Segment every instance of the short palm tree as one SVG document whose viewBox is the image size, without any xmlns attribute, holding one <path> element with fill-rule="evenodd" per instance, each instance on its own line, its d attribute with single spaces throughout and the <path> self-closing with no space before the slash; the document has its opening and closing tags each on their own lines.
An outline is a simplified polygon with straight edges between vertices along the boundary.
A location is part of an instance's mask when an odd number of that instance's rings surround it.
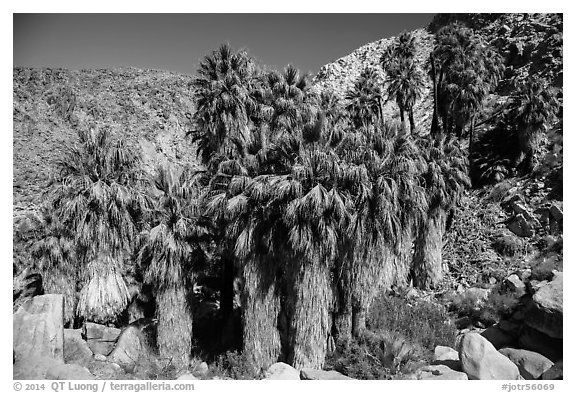
<svg viewBox="0 0 576 393">
<path fill-rule="evenodd" d="M 133 154 L 121 140 L 113 140 L 108 129 L 79 130 L 79 143 L 68 148 L 64 156 L 57 164 L 57 170 L 48 203 L 51 217 L 47 222 L 44 238 L 36 244 L 36 254 L 40 256 L 40 267 L 47 277 L 48 286 L 57 292 L 63 291 L 67 294 L 68 312 L 76 301 L 71 297 L 77 286 L 82 289 L 77 310 L 77 315 L 96 322 L 113 322 L 126 307 L 129 300 L 124 275 L 134 249 L 134 244 L 144 223 L 143 218 L 148 205 L 148 200 L 142 186 L 142 174 L 138 168 L 139 158 Z M 50 277 L 54 271 L 56 276 L 54 282 Z M 68 314 L 67 319 L 71 320 L 72 316 Z"/>
<path fill-rule="evenodd" d="M 514 127 L 518 130 L 518 141 L 522 154 L 525 158 L 524 169 L 527 173 L 531 172 L 535 167 L 536 163 L 535 154 L 537 151 L 539 137 L 543 135 L 549 125 L 556 117 L 559 105 L 555 90 L 547 86 L 544 80 L 537 78 L 531 78 L 518 86 L 516 93 L 512 95 L 512 99 L 508 107 L 507 120 Z M 519 162 L 522 161 L 522 157 L 520 157 Z"/>
<path fill-rule="evenodd" d="M 206 239 L 208 232 L 200 217 L 197 191 L 187 172 L 168 167 L 162 167 L 158 171 L 153 183 L 159 196 L 156 199 L 152 216 L 154 225 L 145 235 L 144 243 L 138 255 L 138 260 L 144 272 L 144 280 L 153 286 L 156 299 L 156 317 L 158 321 L 158 334 L 157 343 L 160 355 L 178 369 L 187 368 L 192 347 L 192 327 L 191 292 L 194 281 L 195 268 L 204 260 L 205 256 L 201 245 Z"/>
<path fill-rule="evenodd" d="M 352 335 L 358 336 L 365 328 L 365 315 L 367 310 L 378 292 L 395 284 L 401 285 L 406 283 L 410 264 L 408 254 L 415 226 L 422 220 L 426 207 L 426 201 L 423 188 L 418 187 L 418 176 L 421 170 L 422 162 L 417 148 L 411 137 L 401 134 L 398 127 L 388 125 L 384 128 L 372 127 L 360 131 L 361 135 L 347 134 L 341 146 L 345 150 L 340 153 L 350 165 L 356 165 L 354 192 L 354 205 L 346 232 L 349 237 L 348 255 L 342 267 L 343 291 L 341 298 L 343 315 L 339 316 L 341 326 L 350 327 Z M 340 341 L 348 340 L 350 333 L 339 327 Z"/>
</svg>

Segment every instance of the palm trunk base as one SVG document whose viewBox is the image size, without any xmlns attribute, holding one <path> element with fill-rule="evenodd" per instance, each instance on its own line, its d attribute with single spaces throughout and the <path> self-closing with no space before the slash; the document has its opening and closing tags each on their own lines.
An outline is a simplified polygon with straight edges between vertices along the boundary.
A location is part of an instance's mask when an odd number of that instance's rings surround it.
<svg viewBox="0 0 576 393">
<path fill-rule="evenodd" d="M 432 289 L 437 288 L 442 281 L 444 276 L 444 271 L 442 257 L 443 236 L 446 220 L 446 215 L 443 210 L 439 209 L 428 217 L 428 221 L 421 230 L 417 238 L 414 256 L 412 275 L 414 282 L 414 286 L 421 289 Z"/>
<path fill-rule="evenodd" d="M 182 287 L 176 286 L 172 286 L 158 292 L 157 299 L 156 298 L 157 306 L 156 314 L 158 321 L 158 334 L 157 341 L 160 357 L 179 370 L 189 367 L 190 356 L 192 347 L 192 316 L 188 301 L 188 296 L 187 291 Z"/>
</svg>

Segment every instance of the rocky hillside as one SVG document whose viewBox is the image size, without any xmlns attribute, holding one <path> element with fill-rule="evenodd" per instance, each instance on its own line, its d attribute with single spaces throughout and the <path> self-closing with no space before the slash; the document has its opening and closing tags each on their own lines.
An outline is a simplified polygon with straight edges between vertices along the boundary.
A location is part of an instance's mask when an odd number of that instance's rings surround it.
<svg viewBox="0 0 576 393">
<path fill-rule="evenodd" d="M 41 195 L 51 175 L 54 162 L 68 145 L 75 142 L 77 128 L 98 127 L 110 128 L 116 136 L 124 139 L 133 148 L 141 151 L 146 171 L 153 171 L 158 163 L 166 161 L 182 164 L 194 164 L 195 156 L 185 137 L 193 105 L 189 88 L 192 77 L 163 71 L 128 69 L 74 71 L 58 69 L 37 69 L 15 68 L 13 72 L 13 175 L 14 213 L 17 218 L 26 212 L 35 210 L 42 199 Z"/>
<path fill-rule="evenodd" d="M 486 112 L 490 113 L 497 104 L 504 102 L 510 91 L 511 82 L 516 79 L 523 79 L 530 75 L 540 76 L 554 86 L 561 88 L 563 81 L 563 63 L 562 14 L 557 14 L 442 14 L 435 17 L 428 28 L 416 29 L 413 33 L 416 40 L 416 61 L 426 70 L 429 57 L 434 45 L 434 32 L 450 22 L 457 21 L 471 27 L 488 43 L 497 48 L 504 60 L 506 70 L 497 90 L 497 94 L 490 97 Z M 394 41 L 397 37 L 389 37 L 367 44 L 357 49 L 350 54 L 322 67 L 314 79 L 317 90 L 330 89 L 342 98 L 366 67 L 374 68 L 382 78 L 385 90 L 387 84 L 385 76 L 379 61 L 382 54 Z M 417 128 L 422 133 L 427 133 L 430 127 L 432 115 L 432 84 L 428 77 L 421 98 L 415 105 L 414 112 Z M 385 117 L 395 119 L 400 117 L 394 98 L 384 105 L 383 112 Z"/>
<path fill-rule="evenodd" d="M 315 87 L 319 90 L 329 89 L 335 92 L 339 97 L 343 98 L 348 90 L 350 90 L 363 70 L 367 68 L 374 68 L 380 76 L 383 83 L 386 87 L 385 75 L 380 64 L 380 58 L 388 46 L 392 45 L 396 37 L 389 37 L 367 44 L 357 49 L 350 54 L 322 67 L 314 79 Z M 417 129 L 424 130 L 429 128 L 432 116 L 432 103 L 430 99 L 432 86 L 431 80 L 426 79 L 421 100 L 418 101 L 414 109 L 414 113 Z M 413 31 L 416 41 L 416 49 L 415 59 L 423 68 L 433 48 L 434 36 L 423 28 Z M 393 99 L 386 102 L 383 108 L 384 118 L 396 119 L 400 117 L 396 103 Z"/>
</svg>

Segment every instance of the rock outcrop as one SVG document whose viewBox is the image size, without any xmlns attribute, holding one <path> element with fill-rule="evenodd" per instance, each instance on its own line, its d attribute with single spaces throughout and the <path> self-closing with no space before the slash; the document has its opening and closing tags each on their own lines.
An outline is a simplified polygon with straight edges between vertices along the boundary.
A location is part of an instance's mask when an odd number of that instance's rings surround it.
<svg viewBox="0 0 576 393">
<path fill-rule="evenodd" d="M 492 344 L 478 333 L 467 333 L 460 337 L 458 344 L 458 351 L 463 370 L 467 375 L 469 379 L 482 380 L 500 379 L 513 380 L 520 379 L 520 374 L 517 366 L 506 357 L 497 351 Z"/>
<path fill-rule="evenodd" d="M 538 288 L 534 295 L 525 315 L 525 323 L 529 326 L 553 338 L 559 339 L 563 338 L 563 272 L 555 273 L 553 280 Z"/>
<path fill-rule="evenodd" d="M 499 352 L 509 358 L 518 368 L 522 377 L 527 380 L 535 380 L 540 378 L 542 374 L 552 367 L 554 363 L 541 354 L 534 352 L 525 350 L 510 348 L 502 348 Z"/>
<path fill-rule="evenodd" d="M 352 379 L 334 370 L 328 371 L 305 368 L 300 371 L 300 379 L 303 380 L 352 380 Z"/>
<path fill-rule="evenodd" d="M 278 362 L 270 366 L 267 370 L 265 374 L 265 378 L 263 379 L 270 380 L 300 380 L 300 372 L 293 367 L 287 364 L 282 362 Z"/>
<path fill-rule="evenodd" d="M 18 311 L 13 315 L 13 343 L 16 361 L 22 358 L 44 357 L 53 358 L 56 362 L 64 363 L 64 345 L 63 314 L 64 300 L 62 295 L 52 294 L 37 296 L 32 298 L 22 305 Z"/>
</svg>

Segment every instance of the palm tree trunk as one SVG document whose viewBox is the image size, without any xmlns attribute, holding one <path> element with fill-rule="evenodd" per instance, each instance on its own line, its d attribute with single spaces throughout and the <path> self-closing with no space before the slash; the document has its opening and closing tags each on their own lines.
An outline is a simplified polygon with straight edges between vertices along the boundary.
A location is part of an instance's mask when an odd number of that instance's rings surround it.
<svg viewBox="0 0 576 393">
<path fill-rule="evenodd" d="M 410 129 L 411 133 L 414 133 L 416 127 L 415 126 L 414 116 L 413 112 L 413 108 L 410 108 L 409 111 L 409 115 Z"/>
<path fill-rule="evenodd" d="M 281 357 L 281 340 L 277 322 L 280 311 L 280 300 L 276 293 L 276 285 L 268 273 L 262 270 L 262 265 L 254 258 L 245 263 L 242 274 L 245 282 L 245 288 L 242 301 L 243 307 L 243 351 L 248 360 L 248 367 L 252 367 L 255 372 L 266 369 Z"/>
<path fill-rule="evenodd" d="M 402 264 L 394 248 L 381 239 L 377 239 L 373 243 L 369 245 L 367 250 L 356 255 L 352 286 L 352 336 L 359 337 L 366 329 L 366 315 L 378 293 L 389 288 L 398 280 L 404 269 L 400 265 Z"/>
<path fill-rule="evenodd" d="M 156 314 L 158 321 L 158 333 L 157 341 L 160 357 L 166 360 L 178 370 L 186 369 L 189 365 L 189 358 L 192 347 L 192 314 L 189 305 L 187 292 L 183 286 L 173 285 L 158 292 L 156 300 L 157 305 Z"/>
<path fill-rule="evenodd" d="M 351 340 L 352 336 L 352 310 L 350 306 L 348 306 L 341 308 L 336 315 L 334 321 L 337 333 L 336 338 L 336 346 L 347 346 Z"/>
<path fill-rule="evenodd" d="M 444 274 L 442 259 L 443 234 L 446 221 L 446 214 L 442 208 L 436 208 L 430 213 L 427 221 L 420 230 L 416 239 L 412 275 L 415 286 L 421 289 L 431 289 L 437 287 L 443 278 Z"/>
<path fill-rule="evenodd" d="M 223 322 L 221 340 L 224 348 L 231 348 L 235 342 L 234 338 L 234 318 L 233 311 L 234 289 L 234 260 L 228 256 L 224 256 L 222 259 L 222 283 L 220 293 L 220 310 Z"/>
<path fill-rule="evenodd" d="M 475 127 L 475 114 L 473 114 L 471 118 L 470 130 L 469 137 L 469 152 L 468 157 L 470 169 L 469 168 L 471 174 L 472 172 L 472 163 L 473 143 L 473 139 Z"/>
<path fill-rule="evenodd" d="M 433 57 L 432 52 L 430 55 L 433 90 L 433 115 L 431 128 L 431 132 L 432 136 L 437 136 L 439 133 L 438 108 L 438 94 L 437 92 L 438 86 L 436 78 L 436 69 L 434 57 Z"/>
<path fill-rule="evenodd" d="M 293 354 L 290 362 L 296 369 L 309 368 L 321 369 L 323 367 L 327 351 L 327 344 L 330 331 L 330 307 L 332 303 L 332 289 L 330 281 L 330 271 L 326 263 L 322 261 L 301 264 L 300 269 L 296 276 L 296 295 L 293 319 L 291 325 Z"/>
<path fill-rule="evenodd" d="M 383 114 L 382 101 L 381 97 L 378 97 L 378 103 L 379 115 L 380 123 L 378 124 L 382 124 L 384 120 L 383 118 Z"/>
</svg>

